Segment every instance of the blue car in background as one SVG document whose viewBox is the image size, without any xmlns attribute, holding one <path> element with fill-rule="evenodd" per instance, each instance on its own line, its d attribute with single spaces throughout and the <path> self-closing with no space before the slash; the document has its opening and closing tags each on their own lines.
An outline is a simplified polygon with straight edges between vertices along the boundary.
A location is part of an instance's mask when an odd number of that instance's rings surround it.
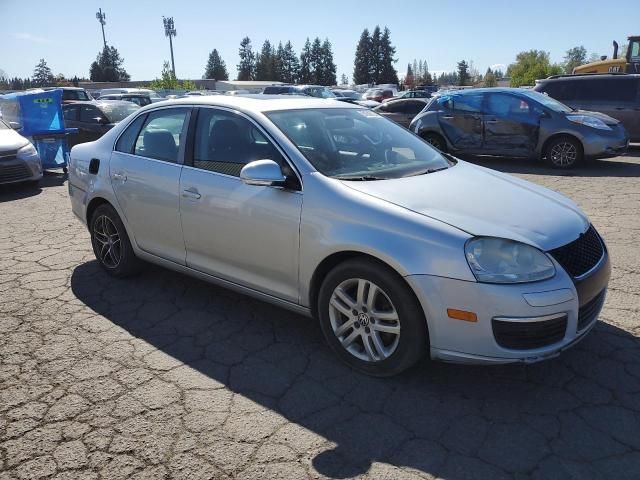
<svg viewBox="0 0 640 480">
<path fill-rule="evenodd" d="M 547 96 L 531 90 L 508 88 L 487 88 L 462 90 L 443 94 L 431 100 L 427 107 L 411 122 L 410 129 L 440 150 L 457 154 L 484 155 L 543 159 L 554 168 L 566 169 L 580 165 L 583 160 L 610 157 L 623 154 L 628 147 L 629 136 L 621 122 L 605 114 L 588 111 L 575 110 Z"/>
</svg>

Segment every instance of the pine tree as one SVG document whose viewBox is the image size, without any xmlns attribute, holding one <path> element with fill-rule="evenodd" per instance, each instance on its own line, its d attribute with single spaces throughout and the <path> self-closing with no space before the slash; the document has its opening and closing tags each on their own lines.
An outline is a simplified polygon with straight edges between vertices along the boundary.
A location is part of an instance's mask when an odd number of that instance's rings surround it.
<svg viewBox="0 0 640 480">
<path fill-rule="evenodd" d="M 239 52 L 240 62 L 237 66 L 238 74 L 237 79 L 242 81 L 253 80 L 255 79 L 256 57 L 252 50 L 251 41 L 249 37 L 245 37 L 241 42 Z"/>
<path fill-rule="evenodd" d="M 205 68 L 205 72 L 202 79 L 228 80 L 228 74 L 225 62 L 221 58 L 217 50 L 218 49 L 213 49 L 209 56 L 207 64 Z"/>
<path fill-rule="evenodd" d="M 273 64 L 274 81 L 282 81 L 283 74 L 284 58 L 284 48 L 282 42 L 280 41 L 274 55 Z"/>
<path fill-rule="evenodd" d="M 469 67 L 466 61 L 462 60 L 462 61 L 458 62 L 457 67 L 458 81 L 458 85 L 462 86 L 467 85 L 470 79 L 468 71 Z"/>
<path fill-rule="evenodd" d="M 376 26 L 371 36 L 370 63 L 370 82 L 377 84 L 381 83 L 380 80 L 382 68 L 382 44 L 381 40 L 382 34 L 379 26 Z"/>
<path fill-rule="evenodd" d="M 311 44 L 309 38 L 307 38 L 304 46 L 300 56 L 300 68 L 299 72 L 298 83 L 302 84 L 311 83 L 312 74 L 311 65 Z"/>
<path fill-rule="evenodd" d="M 410 62 L 407 66 L 407 71 L 405 75 L 404 82 L 405 86 L 410 89 L 414 87 L 416 83 L 413 69 L 411 64 Z"/>
<path fill-rule="evenodd" d="M 358 42 L 356 49 L 354 64 L 353 80 L 354 84 L 367 84 L 371 83 L 371 66 L 370 62 L 371 58 L 371 38 L 368 29 L 365 28 L 362 33 Z"/>
<path fill-rule="evenodd" d="M 310 82 L 314 84 L 320 84 L 322 81 L 323 72 L 322 71 L 322 57 L 323 53 L 322 48 L 322 44 L 318 36 L 313 41 L 311 47 L 309 59 L 309 66 L 311 74 L 310 77 Z"/>
<path fill-rule="evenodd" d="M 290 41 L 288 41 L 284 46 L 282 58 L 281 77 L 280 81 L 287 83 L 295 83 L 298 78 L 300 67 L 300 63 L 296 54 Z"/>
<path fill-rule="evenodd" d="M 397 49 L 391 44 L 390 31 L 386 26 L 380 40 L 380 75 L 378 83 L 389 84 L 398 84 L 399 82 L 396 69 L 392 65 L 398 60 L 394 58 Z"/>
<path fill-rule="evenodd" d="M 54 77 L 51 70 L 44 59 L 40 59 L 34 70 L 33 78 L 32 78 L 34 85 L 41 87 L 51 85 L 54 81 Z"/>
<path fill-rule="evenodd" d="M 120 57 L 119 53 L 115 47 L 105 46 L 100 54 L 98 54 L 96 60 L 90 65 L 90 77 L 91 81 L 100 82 L 130 81 L 130 76 L 123 67 L 124 59 Z"/>
<path fill-rule="evenodd" d="M 256 58 L 256 80 L 275 80 L 274 73 L 274 60 L 275 54 L 269 40 L 264 41 L 260 54 Z"/>
<path fill-rule="evenodd" d="M 332 45 L 326 37 L 320 48 L 320 53 L 318 83 L 321 85 L 326 85 L 328 86 L 337 84 L 336 73 L 337 69 L 333 58 Z"/>
<path fill-rule="evenodd" d="M 340 81 L 341 85 L 348 85 L 349 81 L 349 80 L 346 74 L 343 73 L 340 78 Z"/>
</svg>

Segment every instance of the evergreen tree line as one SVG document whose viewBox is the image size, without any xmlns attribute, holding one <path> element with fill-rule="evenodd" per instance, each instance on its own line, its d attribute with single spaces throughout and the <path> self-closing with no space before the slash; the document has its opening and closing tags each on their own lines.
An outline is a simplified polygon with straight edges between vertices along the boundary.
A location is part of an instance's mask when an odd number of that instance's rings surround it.
<svg viewBox="0 0 640 480">
<path fill-rule="evenodd" d="M 397 61 L 394 57 L 396 53 L 396 48 L 392 45 L 390 33 L 389 29 L 385 26 L 383 31 L 377 25 L 371 34 L 367 28 L 364 29 L 357 44 L 354 65 L 353 80 L 355 84 L 399 84 L 397 73 L 393 65 Z"/>
<path fill-rule="evenodd" d="M 299 57 L 296 53 L 290 40 L 285 43 L 279 42 L 277 47 L 268 40 L 265 40 L 260 51 L 254 52 L 250 38 L 245 36 L 240 43 L 239 54 L 240 60 L 237 66 L 237 80 L 279 81 L 286 83 L 332 85 L 337 84 L 336 71 L 331 43 L 327 38 L 323 41 L 317 36 L 312 43 L 308 37 Z M 228 79 L 226 68 L 215 49 L 211 53 L 205 71 L 205 78 Z M 223 76 L 216 76 L 212 68 L 214 64 L 219 66 L 218 73 Z"/>
<path fill-rule="evenodd" d="M 60 74 L 54 76 L 50 68 L 44 59 L 40 59 L 39 63 L 36 66 L 32 77 L 22 78 L 17 77 L 9 78 L 5 76 L 3 71 L 0 75 L 0 89 L 5 90 L 25 90 L 31 88 L 35 88 L 55 86 L 77 86 L 80 81 L 85 81 L 86 79 L 75 76 L 68 80 L 64 75 Z"/>
</svg>

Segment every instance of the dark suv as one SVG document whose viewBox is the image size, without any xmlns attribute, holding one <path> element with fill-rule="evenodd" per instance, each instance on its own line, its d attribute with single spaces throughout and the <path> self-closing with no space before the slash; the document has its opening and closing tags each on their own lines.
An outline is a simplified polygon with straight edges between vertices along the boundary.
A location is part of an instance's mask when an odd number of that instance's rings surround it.
<svg viewBox="0 0 640 480">
<path fill-rule="evenodd" d="M 594 111 L 604 113 L 621 121 L 629 134 L 631 142 L 640 142 L 640 75 L 634 74 L 586 74 L 578 75 L 553 76 L 536 82 L 535 90 L 548 95 L 575 109 Z"/>
</svg>

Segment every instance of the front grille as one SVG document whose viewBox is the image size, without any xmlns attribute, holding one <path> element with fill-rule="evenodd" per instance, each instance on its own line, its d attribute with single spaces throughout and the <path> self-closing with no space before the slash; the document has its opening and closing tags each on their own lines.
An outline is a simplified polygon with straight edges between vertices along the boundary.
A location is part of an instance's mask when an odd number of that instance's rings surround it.
<svg viewBox="0 0 640 480">
<path fill-rule="evenodd" d="M 540 348 L 554 344 L 562 340 L 565 335 L 567 324 L 567 315 L 547 320 L 530 322 L 524 321 L 505 321 L 497 319 L 492 320 L 493 333 L 497 343 L 502 347 L 510 349 L 525 350 Z"/>
<path fill-rule="evenodd" d="M 604 253 L 604 246 L 599 236 L 594 227 L 590 225 L 589 229 L 577 239 L 570 243 L 550 251 L 549 252 L 562 267 L 573 277 L 579 277 L 595 267 L 602 257 Z"/>
<path fill-rule="evenodd" d="M 10 151 L 6 151 L 0 152 L 0 161 L 4 161 L 13 160 L 17 158 L 17 150 L 8 150 Z"/>
<path fill-rule="evenodd" d="M 32 176 L 31 172 L 25 164 L 19 164 L 15 165 L 0 165 L 0 183 L 7 182 L 19 181 L 25 179 L 27 179 Z"/>
<path fill-rule="evenodd" d="M 605 300 L 605 290 L 602 290 L 598 295 L 578 309 L 578 331 L 582 330 L 591 324 L 597 317 L 600 312 Z"/>
</svg>

